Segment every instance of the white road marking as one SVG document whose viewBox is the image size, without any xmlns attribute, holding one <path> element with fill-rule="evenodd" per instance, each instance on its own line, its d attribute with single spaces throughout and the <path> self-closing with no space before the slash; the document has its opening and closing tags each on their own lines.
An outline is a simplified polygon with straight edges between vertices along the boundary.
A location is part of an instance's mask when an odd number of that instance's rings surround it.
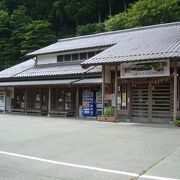
<svg viewBox="0 0 180 180">
<path fill-rule="evenodd" d="M 51 160 L 41 158 L 30 156 L 20 154 L 12 153 L 4 151 L 0 151 L 0 154 L 2 154 L 10 156 L 19 157 L 21 158 L 33 160 L 43 162 L 54 164 L 65 166 L 73 167 L 78 168 L 86 169 L 91 170 L 104 172 L 109 173 L 119 174 L 133 177 L 136 177 L 154 180 L 180 180 L 180 179 L 176 179 L 161 177 L 145 175 L 140 175 L 136 173 L 134 173 L 122 171 L 108 169 L 95 167 L 83 165 L 76 164 L 63 162 Z"/>
<path fill-rule="evenodd" d="M 139 177 L 143 178 L 155 180 L 178 180 L 180 179 L 175 179 L 162 177 L 154 176 L 146 175 L 142 175 Z"/>
</svg>

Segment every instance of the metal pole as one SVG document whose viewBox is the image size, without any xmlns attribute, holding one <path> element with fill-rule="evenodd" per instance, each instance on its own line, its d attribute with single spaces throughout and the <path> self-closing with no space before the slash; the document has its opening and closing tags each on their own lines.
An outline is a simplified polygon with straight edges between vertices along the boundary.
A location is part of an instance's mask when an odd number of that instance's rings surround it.
<svg viewBox="0 0 180 180">
<path fill-rule="evenodd" d="M 176 120 L 177 112 L 177 62 L 175 59 L 174 64 L 174 105 L 173 120 L 175 121 Z"/>
<path fill-rule="evenodd" d="M 104 115 L 104 111 L 105 97 L 105 65 L 102 65 L 102 115 Z"/>
<path fill-rule="evenodd" d="M 114 113 L 115 117 L 116 119 L 118 116 L 118 112 L 117 103 L 118 89 L 118 65 L 116 65 L 115 68 L 115 115 Z"/>
<path fill-rule="evenodd" d="M 48 116 L 50 116 L 51 106 L 51 87 L 49 87 L 49 93 L 48 97 L 49 95 L 48 108 Z"/>
</svg>

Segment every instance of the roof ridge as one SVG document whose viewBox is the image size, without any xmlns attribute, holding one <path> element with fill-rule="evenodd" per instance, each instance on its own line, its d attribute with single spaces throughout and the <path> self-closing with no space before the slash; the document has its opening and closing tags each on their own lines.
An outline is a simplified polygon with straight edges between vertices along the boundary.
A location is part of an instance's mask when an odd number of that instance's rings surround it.
<svg viewBox="0 0 180 180">
<path fill-rule="evenodd" d="M 104 35 L 115 34 L 127 32 L 130 32 L 142 30 L 150 29 L 162 27 L 167 27 L 171 26 L 180 25 L 180 22 L 174 22 L 170 23 L 166 23 L 153 25 L 138 27 L 126 29 L 119 30 L 106 32 L 99 33 L 87 35 L 72 37 L 68 38 L 58 39 L 57 42 L 61 42 L 73 40 L 77 39 L 81 39 L 86 38 L 99 36 Z"/>
</svg>

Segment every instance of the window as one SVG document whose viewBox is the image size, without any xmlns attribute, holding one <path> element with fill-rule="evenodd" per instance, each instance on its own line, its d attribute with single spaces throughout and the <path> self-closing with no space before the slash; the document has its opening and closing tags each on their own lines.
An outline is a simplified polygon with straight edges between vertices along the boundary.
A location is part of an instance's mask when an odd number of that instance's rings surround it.
<svg viewBox="0 0 180 180">
<path fill-rule="evenodd" d="M 64 61 L 71 61 L 71 55 L 69 54 L 65 55 L 64 56 Z"/>
<path fill-rule="evenodd" d="M 80 60 L 84 60 L 87 59 L 87 53 L 80 53 Z"/>
<path fill-rule="evenodd" d="M 88 58 L 90 58 L 94 56 L 95 54 L 95 52 L 88 52 Z"/>
<path fill-rule="evenodd" d="M 75 60 L 79 60 L 79 54 L 75 53 L 77 54 L 72 54 L 72 60 L 74 61 Z"/>
<path fill-rule="evenodd" d="M 57 62 L 63 62 L 63 55 L 59 55 L 58 57 L 57 55 Z"/>
<path fill-rule="evenodd" d="M 80 60 L 85 60 L 92 57 L 101 52 L 102 51 L 92 51 L 88 52 L 76 53 L 71 54 L 59 55 L 57 57 L 57 62 L 73 61 Z"/>
</svg>

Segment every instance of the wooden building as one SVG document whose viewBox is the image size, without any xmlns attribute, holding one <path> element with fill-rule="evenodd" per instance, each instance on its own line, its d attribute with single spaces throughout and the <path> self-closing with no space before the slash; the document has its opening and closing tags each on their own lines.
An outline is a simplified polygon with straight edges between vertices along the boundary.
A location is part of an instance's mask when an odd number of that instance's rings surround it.
<svg viewBox="0 0 180 180">
<path fill-rule="evenodd" d="M 3 111 L 30 114 L 50 115 L 79 116 L 97 116 L 103 114 L 106 107 L 110 106 L 114 107 L 115 117 L 121 119 L 126 119 L 130 121 L 167 123 L 180 115 L 180 80 L 178 75 L 180 71 L 180 22 L 172 23 L 117 31 L 77 37 L 58 40 L 57 43 L 27 54 L 31 59 L 20 64 L 0 72 L 0 84 L 1 90 L 0 99 L 0 107 Z M 5 102 L 4 106 L 1 105 Z"/>
</svg>

